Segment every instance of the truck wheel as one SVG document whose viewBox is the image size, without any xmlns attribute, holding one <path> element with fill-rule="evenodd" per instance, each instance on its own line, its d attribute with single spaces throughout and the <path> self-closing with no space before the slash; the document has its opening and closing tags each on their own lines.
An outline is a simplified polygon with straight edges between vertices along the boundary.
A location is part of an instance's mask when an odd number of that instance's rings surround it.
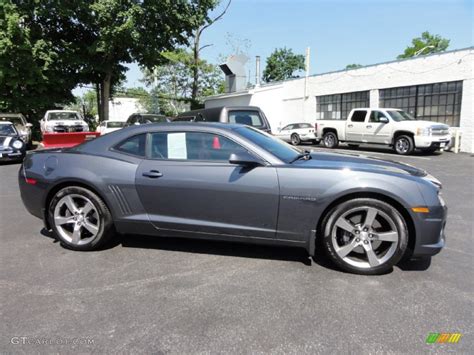
<svg viewBox="0 0 474 355">
<path fill-rule="evenodd" d="M 328 148 L 335 148 L 337 147 L 339 143 L 337 135 L 333 132 L 328 132 L 324 134 L 323 139 L 324 146 Z"/>
<path fill-rule="evenodd" d="M 397 154 L 403 155 L 407 155 L 413 152 L 414 148 L 414 143 L 412 137 L 405 135 L 401 135 L 396 138 L 394 146 L 394 149 Z"/>
<path fill-rule="evenodd" d="M 291 141 L 292 145 L 296 145 L 295 146 L 300 144 L 301 142 L 301 140 L 298 134 L 295 133 L 291 135 Z"/>
</svg>

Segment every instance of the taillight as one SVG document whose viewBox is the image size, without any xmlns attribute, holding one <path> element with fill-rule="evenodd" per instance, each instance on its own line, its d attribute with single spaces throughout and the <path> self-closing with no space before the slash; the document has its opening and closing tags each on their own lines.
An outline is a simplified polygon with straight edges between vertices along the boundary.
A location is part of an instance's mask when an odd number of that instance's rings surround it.
<svg viewBox="0 0 474 355">
<path fill-rule="evenodd" d="M 27 184 L 35 185 L 37 182 L 37 180 L 32 178 L 26 178 L 25 176 L 25 180 Z"/>
</svg>

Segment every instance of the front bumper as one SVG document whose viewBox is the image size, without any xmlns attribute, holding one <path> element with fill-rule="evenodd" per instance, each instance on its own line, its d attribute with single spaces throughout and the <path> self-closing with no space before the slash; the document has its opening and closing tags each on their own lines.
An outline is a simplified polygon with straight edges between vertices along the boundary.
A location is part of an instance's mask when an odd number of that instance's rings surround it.
<svg viewBox="0 0 474 355">
<path fill-rule="evenodd" d="M 24 158 L 25 152 L 20 150 L 6 150 L 0 149 L 0 161 L 16 161 L 21 160 Z"/>
<path fill-rule="evenodd" d="M 430 213 L 425 216 L 422 214 L 417 214 L 414 219 L 416 231 L 416 241 L 412 257 L 423 257 L 432 256 L 440 252 L 445 245 L 446 239 L 445 231 L 448 207 L 443 203 L 442 205 L 429 207 Z"/>
<path fill-rule="evenodd" d="M 449 145 L 451 139 L 451 135 L 447 135 L 443 136 L 415 136 L 415 147 L 418 148 L 436 148 L 440 149 L 447 148 Z"/>
</svg>

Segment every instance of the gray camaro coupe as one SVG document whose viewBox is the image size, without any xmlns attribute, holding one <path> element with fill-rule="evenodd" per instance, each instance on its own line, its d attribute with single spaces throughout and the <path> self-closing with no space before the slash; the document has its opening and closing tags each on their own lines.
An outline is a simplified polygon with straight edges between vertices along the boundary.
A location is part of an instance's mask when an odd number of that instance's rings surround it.
<svg viewBox="0 0 474 355">
<path fill-rule="evenodd" d="M 130 127 L 68 149 L 36 151 L 27 155 L 19 172 L 19 183 L 23 202 L 30 213 L 43 219 L 47 229 L 52 230 L 63 246 L 76 250 L 92 250 L 100 247 L 116 232 L 120 233 L 186 237 L 305 247 L 311 256 L 317 248 L 323 248 L 331 260 L 343 270 L 363 274 L 380 274 L 388 271 L 403 258 L 431 256 L 439 252 L 444 245 L 444 231 L 447 209 L 440 194 L 441 184 L 426 172 L 408 165 L 393 162 L 350 155 L 303 152 L 265 133 L 247 126 L 217 123 L 164 123 Z"/>
</svg>

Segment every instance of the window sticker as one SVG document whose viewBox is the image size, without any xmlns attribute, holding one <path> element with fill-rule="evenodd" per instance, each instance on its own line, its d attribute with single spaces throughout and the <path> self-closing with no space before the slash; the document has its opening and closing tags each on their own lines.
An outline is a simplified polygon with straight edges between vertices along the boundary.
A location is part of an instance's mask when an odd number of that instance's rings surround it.
<svg viewBox="0 0 474 355">
<path fill-rule="evenodd" d="M 169 133 L 167 141 L 168 149 L 168 159 L 187 159 L 186 133 Z"/>
</svg>

